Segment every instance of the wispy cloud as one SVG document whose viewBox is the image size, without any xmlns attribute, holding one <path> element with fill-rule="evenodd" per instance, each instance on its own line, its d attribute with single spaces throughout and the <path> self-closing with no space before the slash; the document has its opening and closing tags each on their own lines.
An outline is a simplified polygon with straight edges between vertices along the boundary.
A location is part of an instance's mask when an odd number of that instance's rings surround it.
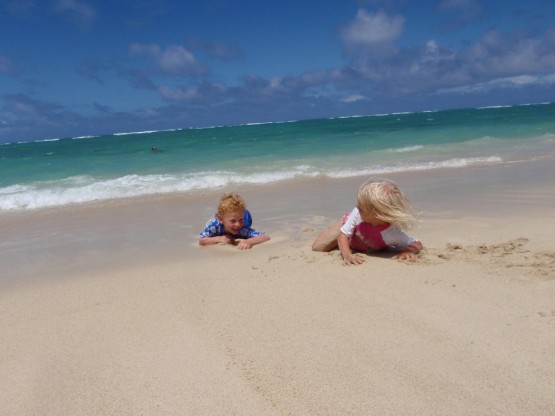
<svg viewBox="0 0 555 416">
<path fill-rule="evenodd" d="M 33 12 L 37 7 L 37 2 L 34 0 L 5 0 L 0 5 L 5 7 L 7 11 L 13 14 L 18 15 L 25 15 Z"/>
<path fill-rule="evenodd" d="M 84 30 L 88 30 L 96 19 L 97 15 L 96 9 L 86 2 L 79 0 L 57 0 L 54 7 L 54 11 L 60 14 L 66 18 L 78 28 Z"/>
<path fill-rule="evenodd" d="M 0 55 L 0 75 L 15 75 L 19 72 L 13 62 L 10 58 L 1 54 Z"/>
<path fill-rule="evenodd" d="M 474 18 L 483 12 L 483 7 L 480 1 L 474 0 L 442 0 L 438 2 L 438 9 L 441 11 L 452 12 L 461 15 L 466 19 Z"/>
<path fill-rule="evenodd" d="M 462 28 L 479 18 L 485 12 L 483 4 L 477 0 L 442 0 L 438 2 L 437 8 L 444 16 L 445 23 L 444 24 L 449 31 L 457 30 Z"/>
<path fill-rule="evenodd" d="M 490 81 L 450 88 L 442 89 L 438 90 L 438 94 L 452 93 L 467 94 L 471 94 L 489 92 L 493 90 L 504 89 L 515 89 L 532 86 L 549 87 L 553 87 L 555 84 L 555 71 L 554 73 L 540 76 L 536 75 L 524 75 L 495 79 Z"/>
<path fill-rule="evenodd" d="M 156 44 L 143 44 L 135 43 L 130 46 L 130 51 L 132 56 L 142 55 L 146 55 L 154 60 L 156 64 L 156 69 L 162 73 L 168 75 L 193 76 L 206 75 L 207 69 L 197 61 L 194 55 L 184 47 L 179 45 L 171 45 L 164 49 Z"/>
<path fill-rule="evenodd" d="M 187 47 L 192 51 L 199 51 L 204 53 L 211 57 L 212 57 L 224 60 L 236 60 L 244 58 L 244 52 L 238 47 L 222 41 L 216 40 L 209 40 L 193 39 L 187 42 Z"/>
</svg>

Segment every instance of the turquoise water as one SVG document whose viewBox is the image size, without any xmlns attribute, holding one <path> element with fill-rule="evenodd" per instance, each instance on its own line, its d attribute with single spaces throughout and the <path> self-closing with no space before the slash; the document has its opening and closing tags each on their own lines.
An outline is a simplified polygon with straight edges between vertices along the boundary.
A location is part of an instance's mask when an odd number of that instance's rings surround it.
<svg viewBox="0 0 555 416">
<path fill-rule="evenodd" d="M 281 181 L 315 177 L 342 177 L 366 175 L 382 175 L 393 172 L 446 168 L 455 169 L 474 165 L 504 163 L 518 160 L 551 157 L 555 152 L 555 103 L 520 106 L 394 114 L 249 125 L 132 133 L 105 136 L 72 138 L 0 145 L 0 211 L 30 209 L 144 195 L 199 191 L 243 184 L 270 184 Z M 159 151 L 152 151 L 154 145 Z"/>
</svg>

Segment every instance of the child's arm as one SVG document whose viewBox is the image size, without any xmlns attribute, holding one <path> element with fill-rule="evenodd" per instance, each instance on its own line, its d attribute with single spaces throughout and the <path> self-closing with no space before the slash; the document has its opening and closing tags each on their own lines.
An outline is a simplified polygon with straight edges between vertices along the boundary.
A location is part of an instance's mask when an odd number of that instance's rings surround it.
<svg viewBox="0 0 555 416">
<path fill-rule="evenodd" d="M 338 238 L 338 245 L 341 252 L 343 259 L 343 265 L 357 265 L 361 264 L 365 261 L 364 257 L 357 254 L 353 254 L 350 248 L 349 240 L 347 236 L 340 231 Z"/>
<path fill-rule="evenodd" d="M 423 244 L 419 241 L 415 241 L 406 247 L 400 252 L 396 255 L 391 258 L 401 260 L 406 260 L 413 261 L 418 259 L 417 255 L 423 248 Z"/>
<path fill-rule="evenodd" d="M 201 237 L 199 240 L 199 245 L 204 245 L 225 244 L 234 244 L 235 240 L 233 237 L 227 234 L 217 236 L 209 237 Z"/>
<path fill-rule="evenodd" d="M 238 238 L 238 249 L 244 250 L 245 249 L 250 249 L 255 245 L 263 243 L 269 240 L 270 240 L 270 236 L 266 234 L 262 234 L 248 239 L 243 240 L 243 239 L 239 240 Z"/>
</svg>

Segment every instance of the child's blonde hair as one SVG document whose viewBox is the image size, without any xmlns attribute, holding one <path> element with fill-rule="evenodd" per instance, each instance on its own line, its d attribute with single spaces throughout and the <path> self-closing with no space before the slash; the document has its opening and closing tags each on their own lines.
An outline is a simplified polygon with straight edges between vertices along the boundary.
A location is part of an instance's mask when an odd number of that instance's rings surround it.
<svg viewBox="0 0 555 416">
<path fill-rule="evenodd" d="M 222 196 L 219 203 L 218 207 L 217 214 L 220 218 L 224 215 L 229 213 L 233 213 L 243 211 L 246 209 L 246 204 L 244 200 L 238 195 L 234 193 L 227 193 Z"/>
<path fill-rule="evenodd" d="M 417 212 L 412 206 L 395 182 L 385 179 L 371 179 L 360 186 L 357 200 L 359 209 L 372 214 L 378 219 L 391 224 L 403 230 L 410 229 L 417 221 Z"/>
</svg>

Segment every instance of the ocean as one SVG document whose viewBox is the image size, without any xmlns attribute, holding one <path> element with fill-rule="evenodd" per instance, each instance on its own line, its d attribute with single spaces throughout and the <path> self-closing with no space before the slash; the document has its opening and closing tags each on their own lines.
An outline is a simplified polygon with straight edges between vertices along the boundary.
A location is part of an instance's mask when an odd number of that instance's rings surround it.
<svg viewBox="0 0 555 416">
<path fill-rule="evenodd" d="M 499 164 L 555 157 L 555 102 L 512 106 L 389 114 L 188 129 L 126 133 L 91 137 L 61 138 L 30 142 L 0 144 L 0 212 L 38 209 L 149 195 L 204 192 L 249 184 L 268 185 L 280 182 L 314 178 L 343 178 L 359 176 L 386 176 L 390 173 L 444 169 L 458 169 L 471 166 Z"/>
</svg>

